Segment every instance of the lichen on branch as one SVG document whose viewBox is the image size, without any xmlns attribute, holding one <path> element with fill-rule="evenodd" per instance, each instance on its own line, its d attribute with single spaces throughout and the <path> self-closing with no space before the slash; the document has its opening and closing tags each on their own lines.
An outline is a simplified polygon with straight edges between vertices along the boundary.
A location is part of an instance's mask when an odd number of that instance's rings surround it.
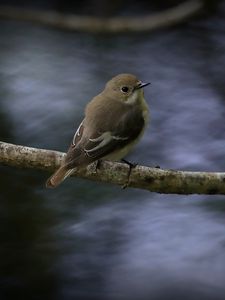
<svg viewBox="0 0 225 300">
<path fill-rule="evenodd" d="M 133 168 L 132 167 L 128 182 L 129 166 L 126 164 L 117 162 L 103 161 L 97 170 L 90 165 L 85 169 L 75 172 L 72 176 L 84 178 L 91 180 L 119 185 L 148 190 L 154 192 L 168 194 L 221 194 L 225 195 L 225 172 L 196 172 L 186 171 L 166 170 L 137 165 L 137 166 Z M 21 168 L 29 168 L 52 172 L 56 170 L 60 165 L 64 157 L 65 153 L 56 151 L 29 147 L 0 142 L 0 164 L 10 166 Z M 45 181 L 43 177 L 43 186 Z"/>
</svg>

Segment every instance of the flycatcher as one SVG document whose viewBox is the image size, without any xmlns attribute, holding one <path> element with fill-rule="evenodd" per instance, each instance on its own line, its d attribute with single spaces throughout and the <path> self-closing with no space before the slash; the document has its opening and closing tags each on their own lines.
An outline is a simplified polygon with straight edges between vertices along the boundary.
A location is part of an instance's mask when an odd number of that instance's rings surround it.
<svg viewBox="0 0 225 300">
<path fill-rule="evenodd" d="M 136 76 L 129 74 L 121 74 L 112 78 L 106 85 L 104 90 L 87 104 L 85 111 L 85 117 L 78 128 L 74 136 L 71 144 L 65 157 L 65 159 L 61 166 L 46 182 L 46 187 L 51 188 L 55 188 L 72 173 L 77 169 L 82 168 L 100 159 L 105 159 L 117 161 L 125 157 L 128 153 L 138 141 L 142 135 L 148 120 L 149 113 L 147 103 L 145 102 L 143 88 L 150 83 L 144 83 L 137 79 Z"/>
</svg>

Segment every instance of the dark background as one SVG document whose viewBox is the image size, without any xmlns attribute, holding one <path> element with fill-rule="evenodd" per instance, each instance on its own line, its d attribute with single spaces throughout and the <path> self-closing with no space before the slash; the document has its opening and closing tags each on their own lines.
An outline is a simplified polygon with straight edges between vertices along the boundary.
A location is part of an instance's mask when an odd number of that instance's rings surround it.
<svg viewBox="0 0 225 300">
<path fill-rule="evenodd" d="M 160 299 L 225 299 L 225 293 L 225 207 L 224 196 L 195 196 L 161 195 L 133 189 L 122 190 L 118 187 L 79 179 L 69 179 L 56 190 L 45 190 L 44 183 L 49 174 L 40 171 L 22 170 L 0 166 L 0 299 L 76 299 L 81 300 Z M 201 15 L 179 26 L 144 34 L 93 34 L 63 31 L 23 22 L 0 20 L 0 140 L 21 145 L 66 151 L 75 130 L 82 119 L 84 107 L 89 100 L 103 89 L 106 82 L 114 75 L 124 72 L 135 73 L 141 80 L 153 83 L 144 92 L 151 109 L 151 122 L 142 140 L 128 158 L 132 161 L 151 166 L 159 165 L 164 168 L 200 171 L 225 171 L 225 6 L 223 1 L 218 1 Z M 115 1 L 0 1 L 3 4 L 73 13 L 106 16 L 143 14 L 164 9 L 178 1 Z"/>
</svg>

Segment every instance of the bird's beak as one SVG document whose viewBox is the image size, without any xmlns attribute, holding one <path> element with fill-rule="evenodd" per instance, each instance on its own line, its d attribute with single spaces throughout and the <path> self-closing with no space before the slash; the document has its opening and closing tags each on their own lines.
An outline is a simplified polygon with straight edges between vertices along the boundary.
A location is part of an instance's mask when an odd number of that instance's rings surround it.
<svg viewBox="0 0 225 300">
<path fill-rule="evenodd" d="M 142 88 L 150 84 L 152 83 L 142 83 L 142 82 L 135 88 L 138 89 Z"/>
</svg>

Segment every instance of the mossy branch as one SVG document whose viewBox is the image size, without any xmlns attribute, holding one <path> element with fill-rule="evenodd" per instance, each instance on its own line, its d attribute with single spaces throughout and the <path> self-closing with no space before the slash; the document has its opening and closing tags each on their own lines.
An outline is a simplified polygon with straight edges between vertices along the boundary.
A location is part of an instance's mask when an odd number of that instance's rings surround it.
<svg viewBox="0 0 225 300">
<path fill-rule="evenodd" d="M 225 195 L 225 173 L 220 172 L 196 172 L 184 171 L 166 170 L 137 165 L 136 167 L 132 169 L 129 178 L 128 187 L 143 189 L 150 190 L 148 191 L 168 194 L 221 194 Z M 22 168 L 32 168 L 52 172 L 59 167 L 64 157 L 65 153 L 54 151 L 52 150 L 40 149 L 0 142 L 0 164 Z M 122 163 L 103 161 L 97 170 L 92 165 L 81 171 L 77 172 L 72 176 L 80 177 L 96 181 L 115 184 L 123 186 L 127 183 L 129 171 L 129 166 Z M 43 186 L 45 180 L 43 178 Z"/>
<path fill-rule="evenodd" d="M 62 29 L 69 30 L 98 33 L 100 32 L 111 33 L 134 32 L 144 32 L 175 25 L 183 22 L 189 19 L 203 10 L 204 6 L 204 1 L 196 0 L 188 0 L 176 6 L 160 12 L 137 17 L 121 17 L 101 18 L 89 16 L 82 16 L 67 14 L 62 14 L 55 12 L 40 11 L 27 9 L 23 9 L 7 6 L 0 6 L 0 18 L 12 19 L 17 20 L 34 22 L 35 23 L 54 27 Z"/>
</svg>

